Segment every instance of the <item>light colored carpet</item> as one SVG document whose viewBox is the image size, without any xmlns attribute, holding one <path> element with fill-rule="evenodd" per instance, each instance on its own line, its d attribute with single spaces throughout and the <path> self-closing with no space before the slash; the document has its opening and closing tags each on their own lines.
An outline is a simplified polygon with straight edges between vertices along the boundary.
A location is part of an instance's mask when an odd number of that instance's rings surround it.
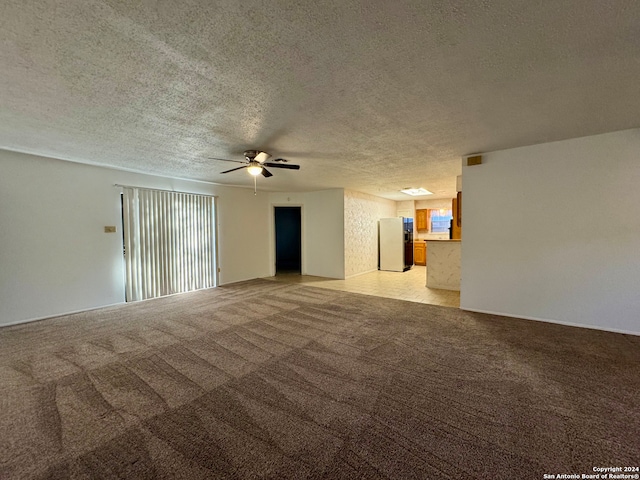
<svg viewBox="0 0 640 480">
<path fill-rule="evenodd" d="M 258 280 L 0 329 L 0 479 L 178 478 L 191 479 L 293 478 L 298 479 L 380 478 L 541 479 L 544 473 L 591 473 L 594 466 L 638 465 L 640 449 L 639 375 L 640 343 L 638 337 L 464 312 L 454 309 L 262 280 Z"/>
</svg>

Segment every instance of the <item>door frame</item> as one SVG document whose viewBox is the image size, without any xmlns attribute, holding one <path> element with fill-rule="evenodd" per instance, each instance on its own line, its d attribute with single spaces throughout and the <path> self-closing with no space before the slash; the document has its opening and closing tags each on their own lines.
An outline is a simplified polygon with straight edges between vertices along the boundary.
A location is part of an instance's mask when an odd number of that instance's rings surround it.
<svg viewBox="0 0 640 480">
<path fill-rule="evenodd" d="M 304 205 L 300 203 L 283 203 L 279 202 L 270 204 L 269 241 L 270 246 L 269 251 L 269 266 L 270 276 L 276 276 L 276 253 L 275 230 L 275 207 L 300 207 L 301 231 L 300 230 L 301 251 L 301 275 L 306 275 L 305 235 L 305 218 Z"/>
</svg>

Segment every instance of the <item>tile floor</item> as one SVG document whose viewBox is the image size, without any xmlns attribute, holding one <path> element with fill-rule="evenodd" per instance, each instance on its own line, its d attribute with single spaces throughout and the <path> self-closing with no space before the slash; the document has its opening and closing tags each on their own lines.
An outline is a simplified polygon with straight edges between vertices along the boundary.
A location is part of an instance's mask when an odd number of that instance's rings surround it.
<svg viewBox="0 0 640 480">
<path fill-rule="evenodd" d="M 460 294 L 456 291 L 432 289 L 426 287 L 426 266 L 414 266 L 411 270 L 404 272 L 396 272 L 376 271 L 360 275 L 343 280 L 295 274 L 279 274 L 274 277 L 269 277 L 270 280 L 292 283 L 303 283 L 316 287 L 332 289 L 422 303 L 446 306 L 459 308 Z"/>
</svg>

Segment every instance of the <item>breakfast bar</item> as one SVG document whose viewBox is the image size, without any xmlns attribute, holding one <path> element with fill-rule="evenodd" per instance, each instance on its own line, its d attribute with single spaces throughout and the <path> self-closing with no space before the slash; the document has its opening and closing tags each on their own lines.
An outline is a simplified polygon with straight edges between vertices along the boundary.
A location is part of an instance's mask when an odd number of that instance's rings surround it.
<svg viewBox="0 0 640 480">
<path fill-rule="evenodd" d="M 461 275 L 460 271 L 461 255 L 461 240 L 427 240 L 427 261 L 426 286 L 430 288 L 460 291 L 460 285 Z"/>
</svg>

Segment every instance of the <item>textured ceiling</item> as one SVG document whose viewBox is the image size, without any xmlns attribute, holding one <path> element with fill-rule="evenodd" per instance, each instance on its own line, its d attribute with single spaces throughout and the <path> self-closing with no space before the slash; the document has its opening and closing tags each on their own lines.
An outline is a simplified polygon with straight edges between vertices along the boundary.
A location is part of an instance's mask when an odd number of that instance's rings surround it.
<svg viewBox="0 0 640 480">
<path fill-rule="evenodd" d="M 0 4 L 0 148 L 157 174 L 239 185 L 253 185 L 245 170 L 219 175 L 234 165 L 206 159 L 210 157 L 241 159 L 243 150 L 256 147 L 301 165 L 301 171 L 273 170 L 274 177 L 258 180 L 259 188 L 267 190 L 303 190 L 343 187 L 393 199 L 409 198 L 396 192 L 403 187 L 424 187 L 437 194 L 430 198 L 453 196 L 462 155 L 640 127 L 640 2 L 636 0 L 373 1 L 369 0 L 236 1 L 2 0 Z"/>
</svg>

